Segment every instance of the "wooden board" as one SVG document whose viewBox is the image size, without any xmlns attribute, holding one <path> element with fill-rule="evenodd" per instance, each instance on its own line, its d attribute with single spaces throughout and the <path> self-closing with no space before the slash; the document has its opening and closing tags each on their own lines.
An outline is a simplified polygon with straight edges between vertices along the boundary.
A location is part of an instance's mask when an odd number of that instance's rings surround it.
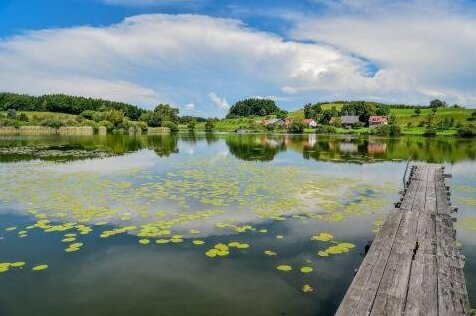
<svg viewBox="0 0 476 316">
<path fill-rule="evenodd" d="M 456 245 L 456 233 L 453 226 L 453 218 L 446 187 L 444 181 L 445 177 L 441 166 L 432 164 L 421 164 L 416 167 L 409 180 L 409 184 L 404 194 L 400 208 L 390 212 L 374 240 L 356 275 L 336 313 L 340 316 L 355 315 L 468 315 L 470 310 L 463 270 L 464 257 L 460 255 Z"/>
</svg>

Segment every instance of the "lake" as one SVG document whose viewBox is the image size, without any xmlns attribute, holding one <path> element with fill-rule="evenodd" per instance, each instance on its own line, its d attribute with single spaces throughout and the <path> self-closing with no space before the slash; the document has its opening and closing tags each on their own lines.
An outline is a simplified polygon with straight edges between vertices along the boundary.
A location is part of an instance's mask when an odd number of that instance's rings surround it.
<svg viewBox="0 0 476 316">
<path fill-rule="evenodd" d="M 333 315 L 380 224 L 399 197 L 407 160 L 443 163 L 454 177 L 447 182 L 451 187 L 453 204 L 458 206 L 457 237 L 466 260 L 465 272 L 472 307 L 476 304 L 476 141 L 451 138 L 360 138 L 307 135 L 299 136 L 281 135 L 183 134 L 176 136 L 0 137 L 0 315 L 174 315 Z"/>
</svg>

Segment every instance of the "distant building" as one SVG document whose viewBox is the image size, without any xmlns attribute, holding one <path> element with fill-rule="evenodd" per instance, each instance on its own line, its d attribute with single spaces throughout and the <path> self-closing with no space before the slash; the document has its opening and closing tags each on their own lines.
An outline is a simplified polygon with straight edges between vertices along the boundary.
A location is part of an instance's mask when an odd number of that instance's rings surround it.
<svg viewBox="0 0 476 316">
<path fill-rule="evenodd" d="M 303 122 L 305 126 L 310 128 L 314 128 L 318 126 L 318 123 L 313 119 L 304 119 Z"/>
<path fill-rule="evenodd" d="M 340 117 L 340 123 L 345 126 L 348 127 L 350 127 L 357 123 L 359 123 L 359 116 L 354 116 L 346 115 Z"/>
<path fill-rule="evenodd" d="M 388 123 L 388 120 L 387 116 L 370 116 L 368 122 L 370 127 L 384 125 Z"/>
</svg>

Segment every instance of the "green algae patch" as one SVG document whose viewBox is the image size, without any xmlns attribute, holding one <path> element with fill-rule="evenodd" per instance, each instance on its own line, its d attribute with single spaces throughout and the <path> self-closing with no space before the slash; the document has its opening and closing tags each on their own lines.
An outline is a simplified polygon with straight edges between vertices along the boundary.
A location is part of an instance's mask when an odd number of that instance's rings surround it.
<svg viewBox="0 0 476 316">
<path fill-rule="evenodd" d="M 275 252 L 271 250 L 265 250 L 264 253 L 265 255 L 270 256 L 276 256 L 278 255 L 277 252 Z"/>
<path fill-rule="evenodd" d="M 206 243 L 202 240 L 194 240 L 191 242 L 195 245 L 203 245 Z"/>
<path fill-rule="evenodd" d="M 318 234 L 311 237 L 311 241 L 322 241 L 324 242 L 332 240 L 334 236 L 332 234 L 324 232 L 322 232 Z"/>
<path fill-rule="evenodd" d="M 292 270 L 292 267 L 289 265 L 278 265 L 276 268 L 277 270 L 285 272 L 288 272 Z"/>
<path fill-rule="evenodd" d="M 311 273 L 313 270 L 313 268 L 308 266 L 303 266 L 305 267 L 301 267 L 300 270 L 301 273 Z"/>
<path fill-rule="evenodd" d="M 73 243 L 68 246 L 65 250 L 65 252 L 69 252 L 67 253 L 79 251 L 83 245 L 83 243 L 77 242 L 75 243 Z"/>
<path fill-rule="evenodd" d="M 47 269 L 49 266 L 45 264 L 41 264 L 43 265 L 38 265 L 33 267 L 32 270 L 35 271 L 41 271 Z"/>
<path fill-rule="evenodd" d="M 148 239 L 140 239 L 138 242 L 143 245 L 148 245 L 150 242 L 150 240 Z"/>
<path fill-rule="evenodd" d="M 315 291 L 315 290 L 311 285 L 305 284 L 301 289 L 302 292 L 305 293 L 310 293 Z"/>
<path fill-rule="evenodd" d="M 318 256 L 324 257 L 328 257 L 329 255 L 333 255 L 346 253 L 355 248 L 355 244 L 349 243 L 343 242 L 345 243 L 341 243 L 331 246 L 324 250 L 318 251 Z"/>
<path fill-rule="evenodd" d="M 6 262 L 0 263 L 0 273 L 8 272 L 10 269 L 11 268 L 17 268 L 22 269 L 26 264 L 26 263 L 22 261 L 17 261 L 19 262 L 12 262 L 14 263 Z"/>
</svg>

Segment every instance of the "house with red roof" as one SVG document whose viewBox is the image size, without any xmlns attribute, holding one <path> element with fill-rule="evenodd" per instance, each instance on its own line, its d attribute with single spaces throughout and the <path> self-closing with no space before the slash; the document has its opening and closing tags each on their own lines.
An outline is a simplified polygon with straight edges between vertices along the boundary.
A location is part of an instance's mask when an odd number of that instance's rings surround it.
<svg viewBox="0 0 476 316">
<path fill-rule="evenodd" d="M 369 125 L 369 127 L 380 126 L 380 125 L 384 125 L 388 124 L 388 120 L 387 116 L 370 116 L 368 121 Z"/>
</svg>

